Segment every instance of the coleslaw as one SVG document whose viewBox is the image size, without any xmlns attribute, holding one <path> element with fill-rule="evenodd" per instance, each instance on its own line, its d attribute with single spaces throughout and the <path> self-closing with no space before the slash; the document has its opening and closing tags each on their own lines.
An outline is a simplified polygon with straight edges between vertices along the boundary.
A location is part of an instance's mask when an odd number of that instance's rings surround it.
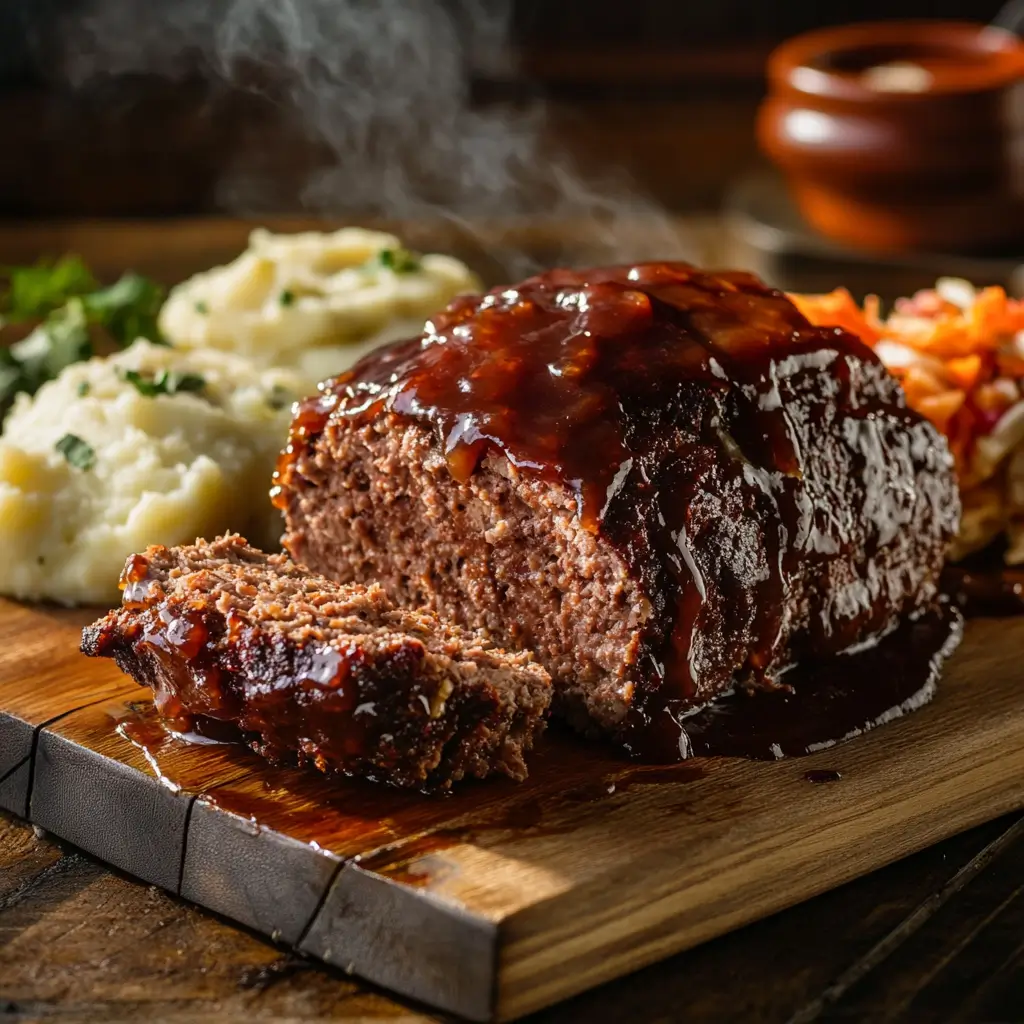
<svg viewBox="0 0 1024 1024">
<path fill-rule="evenodd" d="M 963 503 L 961 527 L 950 557 L 957 559 L 983 548 L 1004 533 L 1008 542 L 1004 557 L 1008 564 L 1024 564 L 1024 301 L 1009 297 L 1001 286 L 977 288 L 962 278 L 940 278 L 934 287 L 897 301 L 888 316 L 883 316 L 878 296 L 868 296 L 861 307 L 844 288 L 822 295 L 790 294 L 790 298 L 813 324 L 842 327 L 860 336 L 902 384 L 909 405 L 930 420 L 946 436 L 955 459 Z"/>
</svg>

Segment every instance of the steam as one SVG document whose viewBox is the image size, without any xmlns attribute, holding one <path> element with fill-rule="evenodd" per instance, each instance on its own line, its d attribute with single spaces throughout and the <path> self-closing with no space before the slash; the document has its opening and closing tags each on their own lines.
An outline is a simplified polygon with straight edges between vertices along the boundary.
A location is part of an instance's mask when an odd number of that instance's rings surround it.
<svg viewBox="0 0 1024 1024">
<path fill-rule="evenodd" d="M 273 100 L 294 129 L 317 144 L 327 157 L 322 168 L 309 173 L 298 198 L 304 208 L 316 214 L 427 221 L 442 218 L 469 230 L 482 223 L 511 223 L 529 218 L 585 225 L 589 241 L 586 259 L 688 258 L 691 248 L 666 213 L 610 168 L 582 171 L 545 134 L 546 112 L 543 103 L 484 108 L 470 103 L 470 70 L 509 71 L 510 0 L 189 0 L 143 5 L 124 0 L 92 0 L 63 22 L 60 42 L 62 75 L 73 88 L 85 88 L 113 77 L 153 73 L 178 80 L 197 75 L 230 88 L 261 93 Z M 274 204 L 274 181 L 250 159 L 231 169 L 220 184 L 220 201 L 243 215 L 264 212 Z M 505 268 L 516 275 L 537 269 L 535 261 L 523 251 L 505 248 Z"/>
</svg>

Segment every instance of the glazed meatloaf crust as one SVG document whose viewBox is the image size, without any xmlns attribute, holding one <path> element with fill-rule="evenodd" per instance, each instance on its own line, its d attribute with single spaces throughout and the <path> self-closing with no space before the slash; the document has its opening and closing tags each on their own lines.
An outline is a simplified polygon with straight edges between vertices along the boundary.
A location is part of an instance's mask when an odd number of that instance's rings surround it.
<svg viewBox="0 0 1024 1024">
<path fill-rule="evenodd" d="M 527 775 L 524 756 L 543 727 L 551 692 L 549 676 L 525 653 L 505 654 L 480 634 L 442 625 L 430 614 L 395 609 L 380 586 L 338 585 L 287 560 L 257 551 L 236 535 L 176 548 L 153 547 L 129 559 L 122 577 L 123 605 L 84 631 L 82 649 L 89 656 L 111 657 L 138 682 L 152 687 L 160 717 L 174 729 L 219 734 L 235 729 L 272 762 L 313 762 L 318 768 L 365 776 L 405 786 L 443 788 L 464 777 L 503 774 L 519 780 Z"/>
<path fill-rule="evenodd" d="M 298 407 L 276 478 L 275 501 L 287 514 L 286 546 L 294 557 L 339 582 L 378 580 L 400 605 L 426 607 L 461 624 L 483 628 L 501 644 L 532 650 L 553 678 L 558 708 L 583 727 L 614 731 L 635 752 L 653 732 L 671 734 L 681 715 L 732 686 L 776 688 L 795 661 L 822 659 L 883 634 L 934 599 L 945 548 L 960 515 L 950 453 L 939 434 L 905 404 L 900 388 L 869 349 L 843 330 L 812 327 L 785 296 L 745 273 L 703 273 L 683 264 L 646 264 L 581 271 L 556 270 L 483 296 L 457 299 L 416 338 L 372 354 Z"/>
</svg>

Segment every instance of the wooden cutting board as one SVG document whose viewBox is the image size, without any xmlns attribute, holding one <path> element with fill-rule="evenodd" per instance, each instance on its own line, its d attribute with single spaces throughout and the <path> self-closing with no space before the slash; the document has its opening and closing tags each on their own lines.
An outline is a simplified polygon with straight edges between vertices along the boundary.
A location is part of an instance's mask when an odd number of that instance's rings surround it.
<svg viewBox="0 0 1024 1024">
<path fill-rule="evenodd" d="M 313 771 L 273 770 L 241 747 L 185 745 L 157 728 L 145 693 L 110 664 L 77 655 L 78 631 L 91 615 L 0 602 L 0 804 L 111 864 L 301 950 L 406 995 L 476 1020 L 512 1019 L 803 900 L 999 814 L 1024 806 L 1024 619 L 972 621 L 931 705 L 881 729 L 810 757 L 769 763 L 699 759 L 669 768 L 630 766 L 598 746 L 552 732 L 535 754 L 528 783 L 473 783 L 447 799 L 405 794 L 358 782 L 325 779 Z M 837 771 L 842 779 L 822 785 L 810 779 Z"/>
</svg>

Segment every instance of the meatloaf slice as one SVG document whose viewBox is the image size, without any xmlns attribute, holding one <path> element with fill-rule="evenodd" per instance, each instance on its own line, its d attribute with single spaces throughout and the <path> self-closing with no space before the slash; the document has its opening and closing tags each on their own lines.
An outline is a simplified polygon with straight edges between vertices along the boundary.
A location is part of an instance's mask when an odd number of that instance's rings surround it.
<svg viewBox="0 0 1024 1024">
<path fill-rule="evenodd" d="M 175 730 L 209 732 L 230 722 L 255 749 L 271 761 L 312 761 L 317 767 L 413 787 L 444 788 L 463 777 L 502 774 L 521 780 L 527 773 L 524 756 L 542 729 L 550 697 L 550 678 L 526 653 L 506 654 L 479 633 L 448 626 L 427 613 L 396 609 L 379 585 L 336 584 L 279 555 L 266 555 L 233 534 L 170 549 L 158 545 L 130 558 L 122 575 L 123 604 L 83 632 L 82 651 L 91 656 L 110 657 L 139 683 L 152 687 L 160 716 Z"/>
<path fill-rule="evenodd" d="M 485 628 L 501 645 L 531 648 L 552 677 L 559 709 L 577 722 L 619 734 L 629 751 L 642 754 L 651 735 L 679 743 L 681 716 L 736 684 L 755 689 L 785 687 L 785 671 L 798 661 L 819 660 L 881 636 L 924 608 L 935 596 L 946 545 L 957 526 L 959 502 L 949 449 L 933 427 L 906 406 L 900 387 L 866 345 L 839 328 L 814 328 L 787 298 L 747 273 L 706 273 L 683 264 L 641 264 L 574 271 L 555 270 L 482 296 L 460 298 L 426 324 L 423 336 L 376 351 L 299 406 L 278 469 L 273 500 L 287 515 L 286 547 L 294 557 L 337 581 L 378 580 L 400 605 L 424 606 L 459 624 Z"/>
</svg>

